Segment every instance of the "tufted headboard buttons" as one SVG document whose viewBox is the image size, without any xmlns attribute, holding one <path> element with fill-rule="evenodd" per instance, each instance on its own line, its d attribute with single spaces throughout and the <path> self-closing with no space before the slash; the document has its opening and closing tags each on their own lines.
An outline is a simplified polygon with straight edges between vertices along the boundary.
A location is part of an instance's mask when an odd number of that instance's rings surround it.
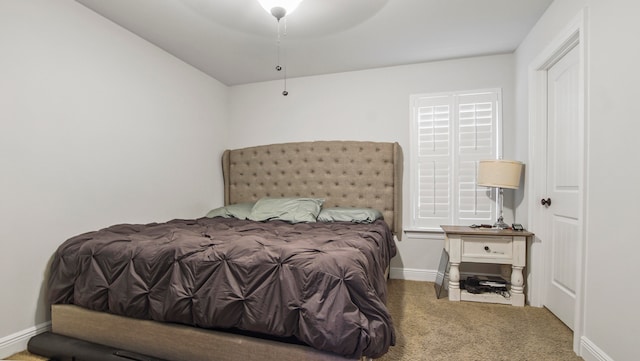
<svg viewBox="0 0 640 361">
<path fill-rule="evenodd" d="M 402 232 L 402 150 L 398 143 L 349 141 L 316 141 L 310 142 L 289 143 L 266 145 L 225 151 L 222 158 L 225 193 L 225 205 L 246 202 L 254 202 L 263 197 L 309 197 L 325 199 L 324 207 L 364 207 L 377 209 L 381 211 L 392 232 L 400 239 Z"/>
</svg>

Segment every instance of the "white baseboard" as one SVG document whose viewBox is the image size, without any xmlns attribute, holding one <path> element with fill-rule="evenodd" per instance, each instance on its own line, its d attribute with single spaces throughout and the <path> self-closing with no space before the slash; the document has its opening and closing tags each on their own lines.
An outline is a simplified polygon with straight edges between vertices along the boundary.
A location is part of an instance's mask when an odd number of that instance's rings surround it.
<svg viewBox="0 0 640 361">
<path fill-rule="evenodd" d="M 0 360 L 19 352 L 26 350 L 28 342 L 30 338 L 44 332 L 51 331 L 51 322 L 49 321 L 15 333 L 0 339 Z"/>
<path fill-rule="evenodd" d="M 580 356 L 586 361 L 614 361 L 614 360 L 587 338 L 583 336 L 580 343 Z"/>
<path fill-rule="evenodd" d="M 437 271 L 435 270 L 416 269 L 402 268 L 390 268 L 390 278 L 395 279 L 399 279 L 416 281 L 420 281 L 435 282 L 436 278 Z"/>
</svg>

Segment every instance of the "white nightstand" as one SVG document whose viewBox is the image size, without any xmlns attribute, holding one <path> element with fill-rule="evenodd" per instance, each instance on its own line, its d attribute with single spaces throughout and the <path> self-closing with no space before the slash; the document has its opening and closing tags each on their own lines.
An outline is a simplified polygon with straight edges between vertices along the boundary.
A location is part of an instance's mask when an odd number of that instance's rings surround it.
<svg viewBox="0 0 640 361">
<path fill-rule="evenodd" d="M 441 226 L 445 233 L 445 250 L 449 255 L 449 301 L 470 301 L 509 304 L 516 306 L 524 306 L 525 302 L 523 269 L 526 265 L 526 258 L 527 240 L 535 234 L 527 231 L 518 231 L 487 228 L 473 228 L 466 226 Z M 472 294 L 460 289 L 460 275 L 459 266 L 462 262 L 485 263 L 511 265 L 511 269 L 504 273 L 510 273 L 510 297 L 505 297 L 499 294 L 491 293 Z"/>
</svg>

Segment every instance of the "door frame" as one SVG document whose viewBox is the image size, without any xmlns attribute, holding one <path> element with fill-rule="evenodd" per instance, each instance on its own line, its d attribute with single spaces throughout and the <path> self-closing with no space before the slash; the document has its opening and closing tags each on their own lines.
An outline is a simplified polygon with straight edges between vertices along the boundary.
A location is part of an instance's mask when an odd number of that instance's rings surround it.
<svg viewBox="0 0 640 361">
<path fill-rule="evenodd" d="M 587 127 L 587 48 L 586 31 L 587 11 L 585 7 L 577 16 L 529 65 L 529 138 L 528 161 L 526 176 L 526 191 L 528 195 L 528 223 L 531 231 L 544 226 L 544 211 L 539 202 L 546 192 L 547 126 L 547 72 L 553 65 L 573 48 L 577 48 L 579 53 L 579 134 L 580 148 L 578 156 L 581 164 L 580 192 L 578 201 L 580 214 L 576 282 L 576 299 L 573 349 L 579 356 L 581 340 L 584 332 L 584 280 L 586 257 L 586 237 L 585 232 L 587 200 L 586 196 L 587 176 L 587 151 L 586 147 Z M 531 306 L 542 307 L 546 296 L 546 264 L 547 245 L 536 236 L 530 248 L 530 262 L 532 269 L 529 275 L 527 295 Z"/>
</svg>

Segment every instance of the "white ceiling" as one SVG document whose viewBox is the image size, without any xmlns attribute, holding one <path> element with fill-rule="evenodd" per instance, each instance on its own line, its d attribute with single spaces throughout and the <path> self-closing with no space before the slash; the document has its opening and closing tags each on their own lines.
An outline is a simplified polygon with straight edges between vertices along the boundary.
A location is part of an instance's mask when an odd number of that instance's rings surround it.
<svg viewBox="0 0 640 361">
<path fill-rule="evenodd" d="M 280 30 L 283 34 L 286 19 L 286 35 L 281 36 L 281 64 L 285 66 L 289 78 L 483 55 L 513 52 L 553 0 L 304 0 L 296 10 L 280 22 Z M 275 70 L 277 63 L 277 21 L 260 6 L 256 0 L 75 0 L 91 9 L 208 74 L 227 85 L 236 85 L 278 79 L 282 79 L 284 74 Z"/>
</svg>

